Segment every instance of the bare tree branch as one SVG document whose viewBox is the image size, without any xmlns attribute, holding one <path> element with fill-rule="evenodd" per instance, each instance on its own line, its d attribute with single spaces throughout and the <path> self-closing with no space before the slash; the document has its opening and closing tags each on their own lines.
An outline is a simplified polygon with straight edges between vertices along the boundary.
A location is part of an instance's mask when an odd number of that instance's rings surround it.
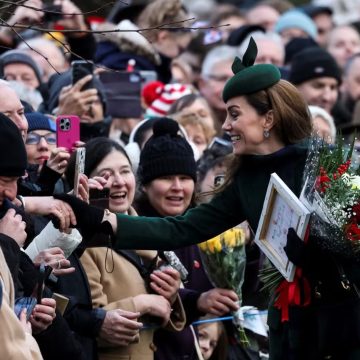
<svg viewBox="0 0 360 360">
<path fill-rule="evenodd" d="M 27 1 L 28 0 L 19 0 L 18 2 L 14 2 L 14 5 L 18 6 Z M 7 5 L 0 7 L 0 10 L 6 9 L 11 7 L 13 5 Z"/>
<path fill-rule="evenodd" d="M 178 31 L 203 30 L 215 29 L 230 25 L 228 24 L 213 26 L 193 27 L 181 26 L 181 25 L 195 20 L 195 18 L 190 18 L 179 21 L 166 23 L 164 24 L 152 27 L 132 30 L 121 29 L 115 28 L 110 30 L 72 29 L 64 29 L 59 32 L 66 34 L 74 34 L 78 33 L 87 34 L 97 34 L 104 35 L 108 33 L 135 32 L 143 35 L 146 35 L 141 33 L 157 30 L 174 30 Z M 0 17 L 0 27 L 9 28 L 20 39 L 25 43 L 27 47 L 45 59 L 45 60 L 57 74 L 59 74 L 58 70 L 53 66 L 48 58 L 39 51 L 31 47 L 18 30 L 32 30 L 48 34 L 52 39 L 63 47 L 64 53 L 68 53 L 79 59 L 89 62 L 89 60 L 84 58 L 70 49 L 69 45 L 59 39 L 53 34 L 54 30 L 53 28 L 47 28 L 37 25 L 16 23 L 12 25 Z M 20 6 L 38 11 L 43 11 L 51 14 L 74 15 L 82 15 L 97 12 L 108 5 L 114 3 L 112 2 L 107 3 L 101 6 L 96 9 L 81 13 L 75 13 L 67 14 L 57 11 L 44 10 L 33 6 L 21 4 L 26 0 L 15 1 L 9 0 L 0 0 L 0 4 L 3 3 L 8 4 L 0 8 L 1 9 L 5 9 L 15 5 L 16 6 Z M 110 69 L 102 65 L 95 64 L 96 68 L 114 72 L 118 72 L 119 70 Z M 121 1 L 126 4 L 124 1 L 120 0 Z"/>
<path fill-rule="evenodd" d="M 72 50 L 70 49 L 68 45 L 59 39 L 54 36 L 52 32 L 47 32 L 48 35 L 56 42 L 57 42 L 63 46 L 65 50 L 64 53 L 69 53 L 81 60 L 82 60 L 88 63 L 92 63 L 93 64 L 95 68 L 102 70 L 113 72 L 123 72 L 120 70 L 112 69 L 105 66 L 104 65 L 94 64 L 92 62 L 76 53 Z"/>
<path fill-rule="evenodd" d="M 17 36 L 27 45 L 27 47 L 39 55 L 46 60 L 46 61 L 54 70 L 57 74 L 60 74 L 57 69 L 53 66 L 47 57 L 40 52 L 29 45 L 28 43 L 19 32 L 12 27 L 11 29 L 16 35 Z M 3 22 L 4 22 L 4 20 L 0 18 L 0 21 Z"/>
<path fill-rule="evenodd" d="M 197 27 L 188 27 L 184 26 L 180 27 L 176 26 L 170 26 L 176 24 L 183 23 L 195 20 L 195 18 L 185 19 L 187 20 L 178 21 L 173 23 L 169 23 L 153 27 L 147 28 L 143 28 L 136 30 L 131 30 L 121 29 L 115 28 L 111 30 L 91 30 L 69 29 L 62 29 L 61 32 L 66 34 L 77 33 L 106 34 L 105 33 L 134 32 L 140 33 L 146 31 L 159 30 L 176 30 L 180 31 L 182 30 L 186 31 L 191 30 L 204 30 L 217 29 L 217 28 L 229 26 L 231 24 L 226 24 L 213 26 Z M 10 25 L 3 21 L 0 26 L 28 30 L 33 30 L 46 33 L 55 31 L 53 30 L 55 29 L 43 28 L 37 26 L 21 24 Z"/>
<path fill-rule="evenodd" d="M 9 4 L 7 7 L 14 5 L 30 9 L 37 11 L 46 13 L 50 14 L 67 15 L 73 16 L 76 15 L 86 15 L 99 12 L 100 10 L 106 7 L 115 3 L 115 1 L 111 1 L 93 10 L 88 11 L 79 13 L 64 13 L 60 11 L 56 11 L 43 9 L 40 9 L 36 7 L 28 5 L 16 3 L 17 2 L 6 0 L 0 0 L 0 3 L 4 3 Z M 128 5 L 127 3 L 121 0 L 118 1 L 120 1 L 126 5 Z M 20 2 L 24 2 L 27 0 L 23 1 L 23 0 Z M 2 9 L 1 7 L 0 10 Z"/>
</svg>

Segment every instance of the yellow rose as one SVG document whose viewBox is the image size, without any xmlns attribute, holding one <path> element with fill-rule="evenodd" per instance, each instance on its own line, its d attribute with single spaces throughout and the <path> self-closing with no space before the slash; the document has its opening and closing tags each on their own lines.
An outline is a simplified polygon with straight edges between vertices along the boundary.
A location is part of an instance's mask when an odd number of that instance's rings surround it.
<svg viewBox="0 0 360 360">
<path fill-rule="evenodd" d="M 215 241 L 214 239 L 210 240 L 209 240 L 205 243 L 207 243 L 207 249 L 211 252 L 209 253 L 214 253 L 215 251 L 214 245 Z"/>
<path fill-rule="evenodd" d="M 236 231 L 236 246 L 239 246 L 244 244 L 245 242 L 245 230 L 241 228 L 237 228 L 235 229 Z"/>
<path fill-rule="evenodd" d="M 222 250 L 222 246 L 221 241 L 219 236 L 217 237 L 213 240 L 214 242 L 214 246 L 215 252 L 221 252 Z"/>
<path fill-rule="evenodd" d="M 228 230 L 222 234 L 223 236 L 225 246 L 231 248 L 235 247 L 237 245 L 236 240 L 237 240 L 236 233 L 234 228 Z"/>
</svg>

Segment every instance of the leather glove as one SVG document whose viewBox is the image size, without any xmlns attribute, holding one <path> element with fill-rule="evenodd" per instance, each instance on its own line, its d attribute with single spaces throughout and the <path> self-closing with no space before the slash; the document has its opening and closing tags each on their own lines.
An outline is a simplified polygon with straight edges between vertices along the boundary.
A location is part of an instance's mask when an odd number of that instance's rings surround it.
<svg viewBox="0 0 360 360">
<path fill-rule="evenodd" d="M 305 256 L 306 246 L 303 240 L 298 236 L 293 228 L 289 228 L 288 230 L 287 239 L 287 243 L 285 247 L 284 246 L 284 250 L 289 260 L 295 265 L 299 267 L 303 267 L 305 260 Z"/>
<path fill-rule="evenodd" d="M 66 194 L 54 194 L 53 197 L 57 199 L 61 200 L 69 204 L 75 214 L 77 222 L 76 228 L 78 228 L 83 237 L 87 240 L 93 237 L 93 235 L 101 233 L 113 236 L 112 226 L 107 222 L 102 222 L 104 215 L 104 209 L 103 209 L 90 205 L 74 196 Z M 56 222 L 57 218 L 52 220 L 55 227 L 59 227 L 58 221 Z M 104 244 L 105 247 L 109 244 Z"/>
</svg>

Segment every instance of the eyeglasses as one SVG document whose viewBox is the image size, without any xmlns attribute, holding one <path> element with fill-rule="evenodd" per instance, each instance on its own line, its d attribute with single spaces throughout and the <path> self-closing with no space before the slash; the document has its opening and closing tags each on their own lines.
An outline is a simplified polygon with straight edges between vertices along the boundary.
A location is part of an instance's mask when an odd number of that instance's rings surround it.
<svg viewBox="0 0 360 360">
<path fill-rule="evenodd" d="M 48 145 L 56 145 L 56 134 L 54 133 L 49 133 L 44 135 L 40 135 L 36 133 L 32 133 L 27 135 L 26 142 L 24 142 L 28 145 L 36 145 L 40 143 L 41 138 L 44 138 Z"/>
</svg>

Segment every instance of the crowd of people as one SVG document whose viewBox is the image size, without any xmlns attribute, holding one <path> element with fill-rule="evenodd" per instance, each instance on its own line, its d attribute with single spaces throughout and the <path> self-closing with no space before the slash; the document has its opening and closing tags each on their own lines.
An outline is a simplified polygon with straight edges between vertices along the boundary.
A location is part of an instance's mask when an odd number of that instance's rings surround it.
<svg viewBox="0 0 360 360">
<path fill-rule="evenodd" d="M 298 197 L 303 185 L 303 174 L 308 152 L 308 138 L 318 136 L 331 146 L 339 135 L 351 136 L 360 126 L 360 7 L 355 0 L 342 5 L 336 0 L 324 4 L 319 0 L 298 7 L 286 0 L 237 1 L 143 0 L 114 3 L 101 21 L 68 0 L 55 0 L 50 8 L 40 0 L 28 0 L 17 6 L 0 28 L 0 327 L 1 359 L 174 360 L 279 360 L 360 359 L 360 271 L 358 259 L 342 259 L 310 237 L 306 244 L 290 231 L 285 251 L 288 257 L 307 277 L 313 302 L 288 306 L 289 318 L 284 321 L 274 293 L 263 292 L 259 274 L 269 263 L 250 235 L 246 239 L 246 266 L 241 302 L 234 289 L 213 286 L 197 245 L 242 223 L 249 233 L 257 230 L 269 180 L 274 171 Z M 240 343 L 233 322 L 224 319 L 238 311 L 241 304 L 267 311 L 267 337 L 246 329 L 249 345 Z M 70 149 L 58 145 L 59 122 L 56 118 L 79 117 L 80 136 Z M 348 329 L 339 342 L 319 320 L 319 313 L 336 329 Z M 85 148 L 84 170 L 79 176 L 76 152 Z M 350 291 L 342 289 L 339 264 L 346 269 Z M 166 255 L 169 251 L 187 271 L 187 279 Z M 322 286 L 322 298 L 316 297 L 318 283 Z M 75 69 L 91 70 L 79 76 Z M 345 312 L 333 318 L 333 312 Z"/>
</svg>

